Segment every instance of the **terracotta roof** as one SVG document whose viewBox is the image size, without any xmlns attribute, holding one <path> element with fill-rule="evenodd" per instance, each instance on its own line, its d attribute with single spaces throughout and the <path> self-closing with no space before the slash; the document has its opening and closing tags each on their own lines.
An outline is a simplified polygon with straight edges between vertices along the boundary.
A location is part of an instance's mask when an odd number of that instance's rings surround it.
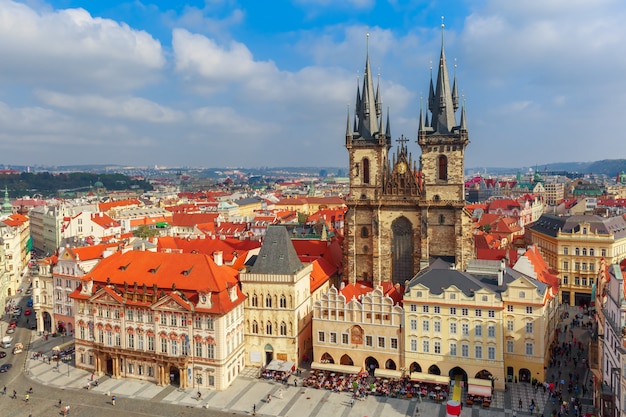
<svg viewBox="0 0 626 417">
<path fill-rule="evenodd" d="M 199 224 L 210 223 L 215 221 L 219 215 L 219 213 L 178 213 L 174 212 L 172 217 L 171 224 L 172 226 L 187 227 L 191 227 L 195 226 Z"/>
<path fill-rule="evenodd" d="M 312 270 L 310 276 L 310 292 L 313 293 L 314 292 L 325 283 L 336 273 L 336 268 L 330 265 L 325 259 L 321 258 L 316 260 L 312 262 Z"/>
<path fill-rule="evenodd" d="M 119 247 L 117 243 L 109 243 L 107 244 L 102 244 L 90 246 L 77 247 L 71 248 L 65 248 L 65 250 L 72 259 L 81 261 L 98 259 L 102 258 L 104 252 L 113 248 Z"/>
<path fill-rule="evenodd" d="M 214 252 L 221 251 L 223 255 L 224 262 L 231 262 L 236 254 L 240 257 L 248 251 L 259 248 L 262 242 L 249 240 L 242 240 L 230 238 L 222 239 L 186 239 L 166 236 L 158 238 L 157 245 L 157 250 L 162 251 L 165 249 L 180 249 L 184 253 L 198 253 L 212 256 Z"/>
<path fill-rule="evenodd" d="M 142 202 L 138 199 L 126 199 L 124 200 L 119 200 L 102 203 L 98 203 L 98 210 L 105 212 L 110 210 L 114 208 L 122 207 L 135 206 L 140 206 Z"/>
<path fill-rule="evenodd" d="M 103 228 L 119 227 L 121 224 L 120 222 L 115 220 L 106 214 L 101 212 L 97 213 L 93 213 L 91 216 L 91 220 Z"/>
<path fill-rule="evenodd" d="M 19 226 L 29 221 L 29 217 L 16 213 L 12 214 L 8 217 L 8 218 L 3 221 L 4 224 L 15 227 L 15 226 Z"/>
</svg>

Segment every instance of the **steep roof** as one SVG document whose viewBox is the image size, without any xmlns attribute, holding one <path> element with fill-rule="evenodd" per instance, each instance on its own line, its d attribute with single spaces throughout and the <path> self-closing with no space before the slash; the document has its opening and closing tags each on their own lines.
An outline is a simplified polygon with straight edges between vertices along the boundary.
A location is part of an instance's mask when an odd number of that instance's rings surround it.
<svg viewBox="0 0 626 417">
<path fill-rule="evenodd" d="M 286 227 L 279 225 L 269 225 L 259 253 L 254 264 L 250 270 L 251 273 L 266 274 L 279 274 L 290 275 L 305 267 L 299 259 Z"/>
</svg>

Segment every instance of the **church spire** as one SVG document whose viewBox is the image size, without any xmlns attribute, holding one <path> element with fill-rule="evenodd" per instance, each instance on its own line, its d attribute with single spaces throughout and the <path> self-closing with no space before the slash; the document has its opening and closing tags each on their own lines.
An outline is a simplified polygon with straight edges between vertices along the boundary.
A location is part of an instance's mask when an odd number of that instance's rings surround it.
<svg viewBox="0 0 626 417">
<path fill-rule="evenodd" d="M 442 28 L 442 40 L 439 64 L 434 96 L 434 104 L 431 110 L 432 114 L 432 127 L 436 133 L 445 134 L 451 133 L 456 124 L 455 119 L 455 109 L 452 92 L 450 88 L 450 83 L 444 47 L 444 25 L 442 20 L 441 30 Z"/>
<path fill-rule="evenodd" d="M 424 120 L 423 115 L 423 109 L 422 107 L 423 99 L 424 98 L 420 97 L 420 102 L 419 119 L 419 123 L 418 132 L 421 132 L 425 130 Z"/>
<path fill-rule="evenodd" d="M 389 112 L 390 114 L 389 108 L 388 106 L 387 111 L 387 117 L 386 126 L 386 130 L 385 132 L 387 137 L 389 138 L 391 137 L 390 126 L 390 117 Z"/>
<path fill-rule="evenodd" d="M 358 117 L 358 132 L 363 139 L 373 139 L 375 134 L 380 132 L 378 116 L 379 112 L 376 94 L 374 89 L 372 76 L 369 57 L 369 34 L 367 34 L 367 51 L 365 67 L 362 88 L 358 99 L 356 113 Z"/>
</svg>

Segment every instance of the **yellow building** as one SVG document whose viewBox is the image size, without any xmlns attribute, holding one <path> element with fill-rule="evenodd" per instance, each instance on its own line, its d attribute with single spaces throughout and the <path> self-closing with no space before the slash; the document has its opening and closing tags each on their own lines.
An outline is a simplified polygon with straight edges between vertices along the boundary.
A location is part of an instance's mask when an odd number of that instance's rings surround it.
<svg viewBox="0 0 626 417">
<path fill-rule="evenodd" d="M 247 364 L 255 366 L 265 366 L 275 359 L 294 362 L 296 366 L 303 357 L 309 355 L 312 350 L 311 329 L 311 305 L 316 293 L 328 290 L 328 279 L 324 282 L 312 282 L 311 275 L 314 265 L 302 263 L 299 259 L 285 227 L 273 225 L 268 227 L 263 243 L 254 265 L 247 270 L 241 272 L 239 277 L 243 292 L 247 298 L 245 308 L 245 340 L 247 355 Z"/>
<path fill-rule="evenodd" d="M 313 359 L 312 368 L 347 373 L 357 373 L 361 370 L 374 371 L 375 376 L 398 378 L 403 375 L 403 345 L 402 334 L 403 308 L 384 292 L 381 286 L 361 296 L 349 299 L 333 286 L 313 305 Z"/>
<path fill-rule="evenodd" d="M 550 266 L 557 271 L 561 279 L 559 287 L 561 303 L 571 305 L 590 305 L 591 299 L 591 292 L 601 259 L 605 259 L 608 264 L 618 263 L 626 257 L 626 220 L 621 216 L 606 218 L 594 215 L 559 216 L 551 215 L 543 215 L 535 224 L 528 229 L 532 243 L 539 247 L 543 256 Z"/>
<path fill-rule="evenodd" d="M 557 307 L 549 286 L 508 267 L 497 261 L 471 261 L 466 273 L 455 269 L 448 263 L 438 260 L 411 280 L 405 292 L 403 301 L 405 312 L 404 326 L 405 364 L 410 371 L 445 376 L 466 381 L 470 378 L 491 379 L 496 389 L 504 389 L 505 381 L 529 381 L 533 378 L 543 381 L 545 377 L 544 367 L 547 363 L 549 345 L 554 328 L 549 328 L 550 318 L 555 316 Z"/>
</svg>

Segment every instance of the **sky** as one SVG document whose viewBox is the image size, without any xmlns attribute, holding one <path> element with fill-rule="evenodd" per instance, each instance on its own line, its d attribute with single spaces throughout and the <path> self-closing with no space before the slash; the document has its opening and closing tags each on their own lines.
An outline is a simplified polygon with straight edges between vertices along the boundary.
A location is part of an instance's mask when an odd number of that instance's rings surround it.
<svg viewBox="0 0 626 417">
<path fill-rule="evenodd" d="M 459 91 L 463 96 L 470 142 L 466 152 L 466 167 L 501 167 L 542 166 L 548 163 L 626 158 L 622 121 L 626 110 L 626 24 L 626 3 L 622 0 L 291 0 L 189 0 L 185 1 L 139 0 L 0 0 L 0 166 L 106 164 L 154 167 L 209 167 L 348 166 L 348 154 L 345 145 L 346 114 L 354 109 L 357 82 L 362 75 L 367 51 L 380 83 L 383 108 L 389 110 L 392 139 L 405 135 L 415 158 L 420 152 L 416 143 L 420 105 L 428 93 L 431 61 L 437 62 L 443 37 L 450 71 L 456 73 Z"/>
</svg>

